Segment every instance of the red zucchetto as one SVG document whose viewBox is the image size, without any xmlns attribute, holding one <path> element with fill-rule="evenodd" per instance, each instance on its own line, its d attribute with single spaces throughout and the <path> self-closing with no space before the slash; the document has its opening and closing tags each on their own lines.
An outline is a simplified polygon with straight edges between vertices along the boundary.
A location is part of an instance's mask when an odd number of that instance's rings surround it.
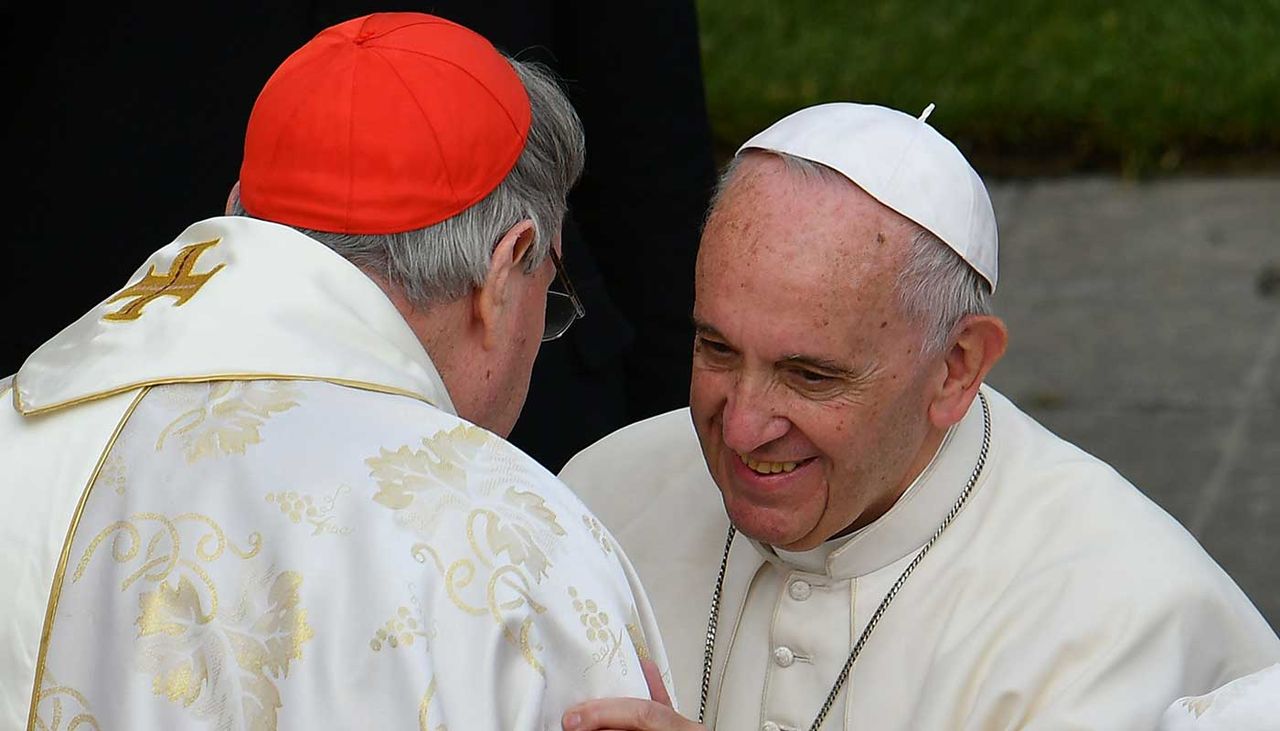
<svg viewBox="0 0 1280 731">
<path fill-rule="evenodd" d="M 531 119 L 528 95 L 511 65 L 484 37 L 456 23 L 423 13 L 376 13 L 327 28 L 286 59 L 268 81 L 254 105 L 247 128 L 239 191 L 245 211 L 255 217 L 315 230 L 357 234 L 395 233 L 425 227 L 453 216 L 484 198 L 505 178 L 523 150 Z"/>
</svg>

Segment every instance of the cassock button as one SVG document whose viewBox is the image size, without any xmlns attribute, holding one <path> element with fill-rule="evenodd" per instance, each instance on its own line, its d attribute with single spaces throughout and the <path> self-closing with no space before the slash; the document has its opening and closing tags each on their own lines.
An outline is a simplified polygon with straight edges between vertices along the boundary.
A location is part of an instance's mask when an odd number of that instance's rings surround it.
<svg viewBox="0 0 1280 731">
<path fill-rule="evenodd" d="M 769 721 L 762 724 L 761 731 L 780 731 L 780 727 L 776 722 Z"/>
<path fill-rule="evenodd" d="M 776 664 L 781 667 L 785 668 L 790 666 L 794 663 L 795 657 L 794 652 L 789 648 L 785 646 L 780 646 L 774 650 L 773 655 Z"/>
<path fill-rule="evenodd" d="M 812 588 L 809 582 L 802 580 L 794 580 L 789 586 L 788 592 L 790 597 L 796 601 L 804 601 L 808 599 L 812 592 Z"/>
</svg>

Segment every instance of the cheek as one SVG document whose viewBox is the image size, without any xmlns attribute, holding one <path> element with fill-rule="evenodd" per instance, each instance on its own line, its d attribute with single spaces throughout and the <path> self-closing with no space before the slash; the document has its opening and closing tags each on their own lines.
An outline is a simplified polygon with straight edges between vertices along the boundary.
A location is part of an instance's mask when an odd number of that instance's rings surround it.
<svg viewBox="0 0 1280 731">
<path fill-rule="evenodd" d="M 689 401 L 692 415 L 696 423 L 700 424 L 718 414 L 724 404 L 727 393 L 728 378 L 725 374 L 698 367 L 696 363 L 692 370 L 691 376 Z"/>
<path fill-rule="evenodd" d="M 842 475 L 841 482 L 849 480 L 858 483 L 881 476 L 897 461 L 899 453 L 908 439 L 903 430 L 902 415 L 899 409 L 877 405 L 846 414 L 828 424 L 820 448 L 831 456 L 834 471 Z"/>
<path fill-rule="evenodd" d="M 545 329 L 547 298 L 545 290 L 541 292 L 535 292 L 535 296 L 531 297 L 531 304 L 526 310 L 528 319 L 526 332 L 535 340 L 540 341 Z"/>
<path fill-rule="evenodd" d="M 808 446 L 822 456 L 825 463 L 826 478 L 835 490 L 831 498 L 837 502 L 847 491 L 848 486 L 859 483 L 880 458 L 878 445 L 882 442 L 883 431 L 886 427 L 875 406 L 869 404 L 801 402 L 790 413 L 794 431 L 800 439 L 807 440 Z"/>
<path fill-rule="evenodd" d="M 531 379 L 533 366 L 537 358 L 541 344 L 540 338 L 529 338 L 526 342 L 522 343 L 521 348 L 524 354 L 523 363 L 522 364 L 527 374 L 523 380 L 527 384 Z"/>
<path fill-rule="evenodd" d="M 520 332 L 515 335 L 517 342 L 513 344 L 518 352 L 522 354 L 530 365 L 535 359 L 542 343 L 541 339 L 545 329 L 545 315 L 542 308 L 536 308 L 529 314 Z"/>
<path fill-rule="evenodd" d="M 831 409 L 823 405 L 809 402 L 801 402 L 794 405 L 787 413 L 794 434 L 824 456 L 833 465 L 838 465 L 849 455 L 854 444 L 857 432 L 854 426 L 852 416 L 844 410 Z"/>
</svg>

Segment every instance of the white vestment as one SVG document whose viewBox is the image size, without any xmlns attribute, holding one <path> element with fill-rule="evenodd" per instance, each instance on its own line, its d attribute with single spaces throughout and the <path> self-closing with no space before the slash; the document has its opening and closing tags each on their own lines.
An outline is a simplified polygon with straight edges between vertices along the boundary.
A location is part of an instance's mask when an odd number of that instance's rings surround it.
<svg viewBox="0 0 1280 731">
<path fill-rule="evenodd" d="M 1275 731 L 1280 728 L 1280 662 L 1264 669 L 1234 680 L 1206 694 L 1181 698 L 1167 709 L 1161 720 L 1159 731 Z"/>
<path fill-rule="evenodd" d="M 989 457 L 966 505 L 911 574 L 870 635 L 823 728 L 927 731 L 954 729 L 1152 729 L 1166 707 L 1179 696 L 1200 693 L 1280 659 L 1280 641 L 1246 596 L 1182 527 L 1108 466 L 1045 430 L 991 388 L 983 387 L 992 407 Z M 809 729 L 853 646 L 891 587 L 951 511 L 978 461 L 984 432 L 980 399 L 949 433 L 934 459 L 893 508 L 807 570 L 742 535 L 735 540 L 726 566 L 710 682 L 707 723 L 719 729 Z M 709 609 L 729 522 L 707 469 L 686 408 L 626 427 L 578 454 L 560 474 L 620 540 L 646 587 L 665 641 L 681 706 L 690 715 L 698 709 Z"/>
<path fill-rule="evenodd" d="M 646 598 L 613 538 L 562 483 L 510 443 L 456 416 L 444 385 L 418 340 L 381 290 L 357 269 L 322 245 L 286 227 L 244 218 L 215 218 L 195 224 L 149 260 L 125 289 L 42 346 L 12 380 L 0 382 L 0 633 L 0 728 L 209 729 L 558 729 L 566 706 L 599 695 L 649 696 L 638 659 L 649 653 L 665 672 L 666 661 Z"/>
</svg>

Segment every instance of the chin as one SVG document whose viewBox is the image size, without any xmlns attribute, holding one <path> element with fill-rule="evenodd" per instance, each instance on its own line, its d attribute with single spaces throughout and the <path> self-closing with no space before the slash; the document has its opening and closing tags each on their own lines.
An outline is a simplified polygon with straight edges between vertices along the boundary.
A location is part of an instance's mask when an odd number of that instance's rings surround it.
<svg viewBox="0 0 1280 731">
<path fill-rule="evenodd" d="M 797 512 L 782 509 L 749 504 L 722 489 L 722 498 L 727 515 L 737 531 L 745 536 L 769 545 L 784 548 L 804 539 L 812 532 L 812 527 L 799 524 Z"/>
<path fill-rule="evenodd" d="M 723 448 L 713 478 L 720 492 L 726 513 L 738 531 L 751 538 L 773 546 L 786 547 L 808 538 L 816 528 L 823 515 L 825 504 L 825 481 L 815 482 L 817 465 L 810 465 L 809 474 L 775 475 L 761 479 L 746 473 L 733 452 Z"/>
<path fill-rule="evenodd" d="M 511 398 L 495 404 L 491 410 L 491 416 L 488 424 L 480 424 L 488 430 L 504 439 L 508 439 L 519 419 L 523 408 L 527 391 L 514 390 Z"/>
<path fill-rule="evenodd" d="M 490 431 L 504 439 L 508 439 L 518 420 L 519 414 L 499 417 L 492 426 L 488 426 L 482 425 Z"/>
</svg>

